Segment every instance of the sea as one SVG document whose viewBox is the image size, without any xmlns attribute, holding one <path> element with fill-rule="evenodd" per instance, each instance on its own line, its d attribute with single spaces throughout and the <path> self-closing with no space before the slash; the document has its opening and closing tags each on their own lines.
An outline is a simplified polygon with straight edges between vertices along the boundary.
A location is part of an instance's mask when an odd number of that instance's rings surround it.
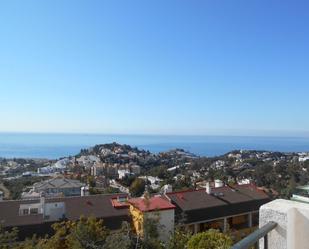
<svg viewBox="0 0 309 249">
<path fill-rule="evenodd" d="M 287 152 L 309 152 L 309 137 L 289 137 L 235 136 L 191 136 L 157 135 L 115 135 L 93 134 L 66 134 L 20 133 L 0 133 L 0 157 L 9 158 L 40 158 L 55 159 L 72 155 L 79 153 L 81 149 L 89 148 L 97 144 L 102 144 L 116 142 L 122 144 L 126 144 L 156 153 L 178 148 L 191 152 L 199 156 L 215 156 L 222 155 L 233 150 L 261 150 Z"/>
</svg>

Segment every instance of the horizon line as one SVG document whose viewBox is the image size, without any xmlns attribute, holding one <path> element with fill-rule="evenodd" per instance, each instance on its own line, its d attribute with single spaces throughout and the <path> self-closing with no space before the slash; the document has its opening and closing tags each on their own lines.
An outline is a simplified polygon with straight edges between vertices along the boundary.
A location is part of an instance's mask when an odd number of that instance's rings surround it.
<svg viewBox="0 0 309 249">
<path fill-rule="evenodd" d="M 268 133 L 272 131 L 263 131 L 269 134 L 219 134 L 221 133 L 215 134 L 211 133 L 193 134 L 183 133 L 185 134 L 151 133 L 116 133 L 110 132 L 112 133 L 96 132 L 74 132 L 58 131 L 60 132 L 52 131 L 0 131 L 0 134 L 16 134 L 47 135 L 77 135 L 94 136 L 98 135 L 99 136 L 156 136 L 177 137 L 175 136 L 182 137 L 204 137 L 208 136 L 211 137 L 267 137 L 272 138 L 270 137 L 283 138 L 309 138 L 309 131 L 295 131 L 293 132 L 289 131 L 289 133 L 293 133 L 295 134 L 278 134 L 278 131 L 273 134 Z M 305 133 L 305 134 L 297 134 L 294 133 Z M 258 132 L 263 132 L 262 130 Z"/>
</svg>

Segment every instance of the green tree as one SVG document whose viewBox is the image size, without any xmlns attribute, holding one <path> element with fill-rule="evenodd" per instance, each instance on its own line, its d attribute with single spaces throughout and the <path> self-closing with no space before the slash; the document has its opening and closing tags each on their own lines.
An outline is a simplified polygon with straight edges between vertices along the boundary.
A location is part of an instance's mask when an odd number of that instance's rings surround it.
<svg viewBox="0 0 309 249">
<path fill-rule="evenodd" d="M 282 189 L 281 193 L 282 197 L 283 195 L 284 197 L 289 199 L 295 191 L 296 187 L 295 177 L 294 179 L 293 175 L 289 180 L 287 185 L 286 188 Z"/>
<path fill-rule="evenodd" d="M 131 186 L 131 185 L 134 181 L 136 178 L 136 176 L 134 175 L 126 175 L 121 181 L 120 180 L 121 184 L 127 187 Z"/>
<path fill-rule="evenodd" d="M 94 177 L 92 176 L 88 176 L 87 178 L 87 182 L 90 188 L 95 188 L 96 186 L 96 182 Z"/>
<path fill-rule="evenodd" d="M 17 244 L 16 243 L 18 232 L 19 231 L 15 228 L 14 228 L 10 231 L 5 231 L 1 224 L 0 225 L 0 249 L 6 249 L 15 248 L 13 247 Z"/>
<path fill-rule="evenodd" d="M 81 217 L 78 222 L 69 222 L 69 233 L 66 239 L 66 243 L 68 248 L 81 249 L 92 249 L 99 248 L 103 246 L 106 238 L 107 238 L 109 232 L 104 228 L 102 220 L 98 220 L 93 217 L 87 218 Z"/>
<path fill-rule="evenodd" d="M 34 236 L 32 239 L 28 239 L 12 249 L 82 249 L 135 249 L 135 242 L 136 240 L 133 234 L 129 223 L 124 223 L 121 230 L 113 233 L 111 233 L 103 227 L 103 222 L 92 217 L 88 218 L 81 217 L 77 222 L 68 221 L 57 223 L 53 226 L 55 233 L 53 236 L 39 239 Z M 8 249 L 6 248 L 0 248 L 1 249 Z"/>
<path fill-rule="evenodd" d="M 137 178 L 136 178 L 131 185 L 129 189 L 130 192 L 133 197 L 137 197 L 142 195 L 144 193 L 146 185 L 146 183 L 143 179 Z"/>
<path fill-rule="evenodd" d="M 19 248 L 26 249 L 47 249 L 51 248 L 56 249 L 93 249 L 102 248 L 107 237 L 109 232 L 104 228 L 102 220 L 98 220 L 93 217 L 88 218 L 82 217 L 77 221 L 65 221 L 58 223 L 53 224 L 52 226 L 55 232 L 54 235 L 49 238 L 40 239 L 37 244 L 32 247 L 29 241 L 23 245 L 25 246 Z"/>
<path fill-rule="evenodd" d="M 46 240 L 44 239 L 45 240 L 37 238 L 37 237 L 35 234 L 32 238 L 28 238 L 24 241 L 23 242 L 19 242 L 16 247 L 13 248 L 16 249 L 47 249 L 46 244 L 45 246 Z"/>
<path fill-rule="evenodd" d="M 229 236 L 219 232 L 219 231 L 212 229 L 208 230 L 208 231 L 196 234 L 192 236 L 189 240 L 187 244 L 187 248 L 190 249 L 226 249 L 230 248 L 232 244 L 232 240 Z"/>
<path fill-rule="evenodd" d="M 177 228 L 171 236 L 166 248 L 169 249 L 178 249 L 182 248 L 183 249 L 187 248 L 187 244 L 191 236 L 191 234 L 187 232 L 183 231 Z"/>
<path fill-rule="evenodd" d="M 125 222 L 122 224 L 122 228 L 121 230 L 110 234 L 106 239 L 105 244 L 103 248 L 106 249 L 129 249 L 134 248 L 134 239 L 133 237 L 131 228 L 129 223 Z"/>
</svg>

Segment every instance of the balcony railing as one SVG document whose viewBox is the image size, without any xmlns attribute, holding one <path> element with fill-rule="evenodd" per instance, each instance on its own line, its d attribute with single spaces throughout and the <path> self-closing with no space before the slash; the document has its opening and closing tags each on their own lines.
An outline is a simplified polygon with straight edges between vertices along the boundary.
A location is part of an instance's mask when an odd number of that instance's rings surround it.
<svg viewBox="0 0 309 249">
<path fill-rule="evenodd" d="M 268 233 L 274 229 L 277 225 L 278 224 L 274 222 L 270 222 L 268 223 L 259 229 L 249 235 L 242 240 L 235 244 L 231 249 L 247 249 L 253 246 L 257 249 L 259 248 L 259 240 L 262 238 L 264 238 L 264 249 L 268 249 Z"/>
</svg>

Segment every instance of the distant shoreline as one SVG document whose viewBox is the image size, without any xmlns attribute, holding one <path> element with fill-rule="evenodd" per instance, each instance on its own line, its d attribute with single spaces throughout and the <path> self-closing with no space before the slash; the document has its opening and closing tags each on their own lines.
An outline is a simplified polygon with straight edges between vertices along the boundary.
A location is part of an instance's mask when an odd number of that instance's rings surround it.
<svg viewBox="0 0 309 249">
<path fill-rule="evenodd" d="M 309 152 L 309 137 L 264 137 L 242 136 L 205 136 L 147 135 L 93 135 L 71 134 L 51 134 L 43 133 L 39 134 L 25 133 L 0 133 L 0 157 L 7 158 L 30 158 L 55 159 L 77 154 L 81 149 L 85 149 L 93 146 L 97 144 L 102 144 L 116 142 L 122 144 L 126 144 L 143 149 L 148 150 L 153 153 L 163 152 L 171 149 L 180 148 L 193 153 L 199 156 L 219 156 L 234 150 L 257 150 L 287 152 Z"/>
<path fill-rule="evenodd" d="M 200 138 L 207 137 L 229 137 L 234 138 L 232 137 L 239 138 L 270 138 L 293 139 L 309 139 L 309 132 L 298 132 L 299 135 L 289 135 L 285 133 L 285 135 L 279 134 L 274 134 L 252 135 L 230 134 L 170 134 L 138 133 L 102 133 L 80 132 L 39 132 L 7 131 L 0 131 L 0 135 L 38 135 L 38 136 L 47 135 L 58 136 L 56 135 L 65 136 L 111 136 L 120 137 L 118 136 L 127 137 L 181 137 L 185 138 L 190 137 Z"/>
</svg>

